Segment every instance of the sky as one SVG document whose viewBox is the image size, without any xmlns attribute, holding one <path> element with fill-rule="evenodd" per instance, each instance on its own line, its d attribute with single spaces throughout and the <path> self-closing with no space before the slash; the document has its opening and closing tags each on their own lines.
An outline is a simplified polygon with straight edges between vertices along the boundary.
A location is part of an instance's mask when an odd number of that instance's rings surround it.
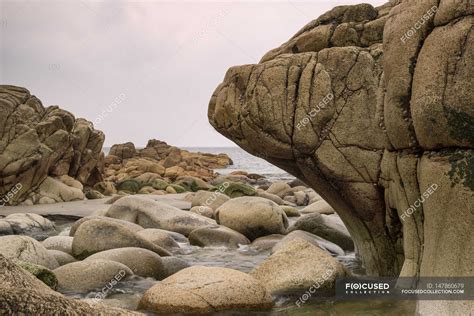
<svg viewBox="0 0 474 316">
<path fill-rule="evenodd" d="M 388 0 L 297 1 L 155 1 L 149 0 L 133 1 L 29 0 L 0 0 L 0 83 L 25 87 L 42 101 L 44 106 L 56 105 L 94 123 L 95 128 L 102 130 L 106 136 L 105 146 L 131 141 L 137 146 L 144 146 L 148 139 L 155 138 L 176 146 L 189 147 L 222 147 L 235 145 L 215 131 L 208 122 L 207 109 L 210 97 L 230 66 L 258 62 L 263 54 L 286 41 L 306 24 L 337 5 L 365 2 L 377 6 Z"/>
</svg>

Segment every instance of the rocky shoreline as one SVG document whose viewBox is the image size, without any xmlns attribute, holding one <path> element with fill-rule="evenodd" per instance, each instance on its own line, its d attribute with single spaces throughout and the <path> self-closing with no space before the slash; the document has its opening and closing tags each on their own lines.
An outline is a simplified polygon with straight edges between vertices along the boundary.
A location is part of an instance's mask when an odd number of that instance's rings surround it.
<svg viewBox="0 0 474 316">
<path fill-rule="evenodd" d="M 378 8 L 365 4 L 335 7 L 304 27 L 285 43 L 264 55 L 258 64 L 231 67 L 211 98 L 208 111 L 209 122 L 219 132 L 250 153 L 264 159 L 301 180 L 271 182 L 261 175 L 240 170 L 223 176 L 214 171 L 233 164 L 226 154 L 195 153 L 177 148 L 153 138 L 145 148 L 137 149 L 133 143 L 114 144 L 106 157 L 102 150 L 106 136 L 89 122 L 55 106 L 46 107 L 24 87 L 0 86 L 0 287 L 0 314 L 93 314 L 110 315 L 172 314 L 319 315 L 337 314 L 468 315 L 472 310 L 472 301 L 427 300 L 391 303 L 377 301 L 349 303 L 333 301 L 336 279 L 360 275 L 395 277 L 472 277 L 474 200 L 473 117 L 473 6 L 464 1 L 431 0 L 421 1 L 391 0 Z"/>
<path fill-rule="evenodd" d="M 13 213 L 0 219 L 0 261 L 10 268 L 0 273 L 2 279 L 27 277 L 31 273 L 44 283 L 32 285 L 13 296 L 1 297 L 0 306 L 2 311 L 22 311 L 11 302 L 37 300 L 45 295 L 45 302 L 27 306 L 30 311 L 43 314 L 58 304 L 112 313 L 118 308 L 167 314 L 183 312 L 208 313 L 224 310 L 244 311 L 272 310 L 276 298 L 297 296 L 313 285 L 315 278 L 322 277 L 321 295 L 334 288 L 335 277 L 352 274 L 355 257 L 349 261 L 341 259 L 354 252 L 352 241 L 342 222 L 328 205 L 317 196 L 311 200 L 318 200 L 309 206 L 290 206 L 289 197 L 292 191 L 301 192 L 302 186 L 291 186 L 284 182 L 275 182 L 266 189 L 254 189 L 254 195 L 232 197 L 224 193 L 228 185 L 226 181 L 215 191 L 200 190 L 192 193 L 160 195 L 149 194 L 119 195 L 105 199 L 85 201 L 82 209 L 74 207 L 74 202 L 43 205 L 3 207 L 9 212 L 29 206 L 29 213 Z M 286 274 L 281 274 L 281 265 L 293 266 Z M 53 293 L 61 299 L 56 303 L 47 293 Z M 213 259 L 223 252 L 230 258 Z M 45 283 L 50 289 L 43 293 Z M 118 313 L 129 313 L 121 309 Z M 253 258 L 249 266 L 248 258 Z"/>
</svg>

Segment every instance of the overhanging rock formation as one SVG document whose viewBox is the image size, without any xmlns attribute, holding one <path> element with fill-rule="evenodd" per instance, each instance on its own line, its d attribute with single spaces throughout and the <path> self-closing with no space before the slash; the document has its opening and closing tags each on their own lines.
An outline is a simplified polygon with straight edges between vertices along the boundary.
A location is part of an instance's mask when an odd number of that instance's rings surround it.
<svg viewBox="0 0 474 316">
<path fill-rule="evenodd" d="M 474 222 L 474 81 L 472 77 L 474 70 L 474 5 L 472 1 L 424 0 L 420 1 L 392 1 L 378 8 L 366 4 L 337 7 L 308 24 L 287 42 L 266 54 L 259 64 L 231 67 L 211 98 L 208 115 L 213 127 L 247 151 L 284 169 L 311 185 L 340 215 L 352 235 L 369 274 L 373 275 L 436 276 L 473 276 L 474 240 L 471 232 Z"/>
</svg>

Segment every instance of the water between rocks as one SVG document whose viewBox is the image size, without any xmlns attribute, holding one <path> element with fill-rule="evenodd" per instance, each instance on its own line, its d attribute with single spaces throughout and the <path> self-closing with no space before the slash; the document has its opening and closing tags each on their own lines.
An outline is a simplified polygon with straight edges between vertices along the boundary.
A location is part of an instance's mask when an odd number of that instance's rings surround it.
<svg viewBox="0 0 474 316">
<path fill-rule="evenodd" d="M 393 302 L 372 300 L 368 301 L 338 301 L 330 299 L 311 299 L 299 307 L 295 303 L 297 298 L 293 297 L 277 296 L 275 300 L 276 304 L 272 311 L 266 312 L 242 312 L 230 311 L 213 313 L 217 316 L 230 315 L 289 315 L 293 316 L 304 315 L 384 315 L 414 315 L 414 302 Z M 180 242 L 180 248 L 173 251 L 174 256 L 183 259 L 191 265 L 199 265 L 230 268 L 245 272 L 249 272 L 270 255 L 270 251 L 258 251 L 248 246 L 242 246 L 236 250 L 223 247 L 207 247 L 203 248 Z M 135 310 L 143 293 L 159 281 L 149 278 L 135 276 L 119 283 L 107 293 L 107 298 L 102 300 L 101 303 L 116 307 Z M 336 257 L 347 269 L 356 274 L 364 274 L 364 269 L 354 253 L 346 253 L 345 255 Z M 67 296 L 82 299 L 93 299 L 98 292 L 83 293 L 61 292 Z M 73 222 L 60 221 L 55 224 L 63 234 L 67 234 Z"/>
</svg>

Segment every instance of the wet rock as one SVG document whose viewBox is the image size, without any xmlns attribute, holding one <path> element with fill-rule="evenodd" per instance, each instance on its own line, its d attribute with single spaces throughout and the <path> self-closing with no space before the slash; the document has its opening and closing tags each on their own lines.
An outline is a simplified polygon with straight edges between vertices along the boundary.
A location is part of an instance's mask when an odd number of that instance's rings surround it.
<svg viewBox="0 0 474 316">
<path fill-rule="evenodd" d="M 160 280 L 166 277 L 166 273 L 164 265 L 160 256 L 149 250 L 141 248 L 125 247 L 124 248 L 112 249 L 96 253 L 86 258 L 84 262 L 91 260 L 95 260 L 100 259 L 113 261 L 121 263 L 128 267 L 136 275 L 144 277 L 151 277 Z"/>
<path fill-rule="evenodd" d="M 289 217 L 297 217 L 301 216 L 301 215 L 297 208 L 296 208 L 292 206 L 285 205 L 281 205 L 282 210 L 284 211 L 288 218 Z"/>
<path fill-rule="evenodd" d="M 144 228 L 139 225 L 132 223 L 128 221 L 104 216 L 93 215 L 91 216 L 87 216 L 80 219 L 75 222 L 72 226 L 69 233 L 70 236 L 74 236 L 76 231 L 80 226 L 81 225 L 89 220 L 98 219 L 115 223 L 123 226 L 135 232 L 137 232 L 144 229 Z"/>
<path fill-rule="evenodd" d="M 114 308 L 105 307 L 99 304 L 94 306 L 74 299 L 69 299 L 54 291 L 30 273 L 19 267 L 10 260 L 0 254 L 0 292 L 2 293 L 0 301 L 0 313 L 6 315 L 42 315 L 69 314 L 73 311 L 79 315 L 93 315 L 98 314 L 106 316 L 111 315 L 142 315 L 138 313 Z"/>
<path fill-rule="evenodd" d="M 206 217 L 211 218 L 211 220 L 214 216 L 214 211 L 211 207 L 205 206 L 193 206 L 189 211 L 196 214 Z"/>
<path fill-rule="evenodd" d="M 235 182 L 229 182 L 223 192 L 227 195 L 232 198 L 246 196 L 252 196 L 256 195 L 256 189 L 249 185 L 243 183 Z"/>
<path fill-rule="evenodd" d="M 345 250 L 354 250 L 354 245 L 349 233 L 339 218 L 317 213 L 313 213 L 300 217 L 288 230 L 289 232 L 297 230 L 301 230 L 309 232 L 336 244 Z"/>
<path fill-rule="evenodd" d="M 82 190 L 82 184 L 81 188 L 70 186 L 67 184 L 51 177 L 47 177 L 41 184 L 39 187 L 38 192 L 39 199 L 44 198 L 48 198 L 53 200 L 56 202 L 66 202 L 85 199 L 85 196 Z"/>
<path fill-rule="evenodd" d="M 151 242 L 165 249 L 170 250 L 174 248 L 179 248 L 178 244 L 173 237 L 176 235 L 172 232 L 165 231 L 165 230 L 149 228 L 150 229 L 144 229 L 137 232 L 138 235 Z M 181 240 L 187 241 L 186 237 L 176 233 Z"/>
<path fill-rule="evenodd" d="M 242 234 L 227 227 L 218 225 L 212 225 L 199 228 L 192 231 L 189 236 L 189 240 L 190 244 L 199 246 L 203 247 L 210 246 L 224 246 L 228 247 L 237 248 L 241 245 L 246 245 L 251 242 Z"/>
<path fill-rule="evenodd" d="M 49 254 L 55 258 L 59 265 L 60 266 L 77 261 L 73 256 L 68 253 L 67 253 L 57 250 L 48 249 L 47 251 L 48 253 Z"/>
<path fill-rule="evenodd" d="M 93 189 L 101 193 L 106 196 L 110 196 L 116 194 L 117 192 L 116 188 L 113 182 L 109 181 L 102 181 L 98 183 L 96 183 L 93 187 Z"/>
<path fill-rule="evenodd" d="M 303 214 L 308 214 L 317 212 L 317 213 L 329 215 L 330 214 L 335 214 L 334 210 L 327 202 L 323 200 L 319 200 L 319 201 L 313 203 L 302 209 L 301 212 Z"/>
<path fill-rule="evenodd" d="M 197 206 L 204 206 L 209 207 L 215 210 L 224 203 L 230 199 L 227 195 L 224 194 L 219 192 L 199 191 L 194 195 L 194 196 L 191 201 L 191 203 L 192 207 Z"/>
<path fill-rule="evenodd" d="M 140 301 L 139 308 L 149 310 L 158 313 L 162 313 L 171 314 L 184 312 L 202 314 L 227 310 L 238 311 L 263 310 L 269 310 L 273 305 L 271 297 L 260 283 L 252 277 L 242 272 L 230 269 L 224 268 L 205 267 L 195 266 L 180 271 L 167 278 L 147 291 Z"/>
<path fill-rule="evenodd" d="M 165 277 L 166 277 L 170 276 L 183 269 L 190 267 L 190 265 L 184 260 L 183 259 L 171 256 L 167 256 L 169 257 L 163 257 L 162 260 L 164 266 L 165 272 L 164 271 Z"/>
<path fill-rule="evenodd" d="M 301 292 L 305 292 L 316 284 L 318 284 L 317 289 L 323 292 L 328 289 L 334 289 L 336 278 L 343 277 L 346 275 L 345 268 L 336 259 L 332 257 L 325 251 L 302 239 L 295 239 L 290 241 L 255 268 L 250 274 L 257 279 L 273 294 Z"/>
<path fill-rule="evenodd" d="M 329 241 L 308 232 L 300 230 L 295 230 L 285 236 L 272 248 L 272 252 L 275 252 L 280 249 L 285 247 L 287 243 L 293 240 L 298 239 L 302 239 L 307 241 L 314 245 L 319 247 L 324 250 L 325 250 L 334 255 L 343 255 L 345 254 L 343 249 L 337 245 Z"/>
<path fill-rule="evenodd" d="M 186 191 L 199 192 L 197 191 L 203 190 L 205 191 L 214 189 L 214 187 L 203 180 L 199 178 L 190 176 L 184 176 L 177 178 L 174 184 L 180 185 L 182 187 L 186 189 Z"/>
<path fill-rule="evenodd" d="M 19 260 L 15 260 L 14 263 L 23 269 L 34 275 L 35 277 L 44 283 L 49 287 L 54 290 L 56 290 L 58 285 L 58 281 L 55 275 L 52 271 L 48 269 L 43 266 L 24 261 Z"/>
<path fill-rule="evenodd" d="M 105 198 L 105 195 L 96 190 L 90 189 L 85 189 L 84 191 L 85 193 L 85 197 L 90 200 L 99 199 Z"/>
<path fill-rule="evenodd" d="M 115 261 L 98 259 L 96 260 L 87 260 L 64 265 L 54 270 L 53 271 L 58 280 L 58 285 L 60 289 L 68 291 L 82 292 L 84 293 L 107 286 L 111 286 L 112 282 L 114 281 L 118 282 L 134 274 L 126 265 Z"/>
<path fill-rule="evenodd" d="M 55 227 L 53 223 L 49 220 L 40 215 L 32 213 L 14 213 L 16 214 L 11 214 L 0 220 L 0 223 L 3 222 L 5 232 L 13 232 L 13 234 L 18 234 L 41 238 L 44 238 L 49 235 L 55 233 Z M 8 230 L 8 224 L 11 227 Z"/>
<path fill-rule="evenodd" d="M 45 248 L 49 250 L 58 250 L 64 252 L 68 254 L 72 254 L 72 247 L 73 237 L 65 236 L 52 236 L 43 241 L 42 243 Z"/>
<path fill-rule="evenodd" d="M 137 247 L 147 249 L 164 256 L 171 255 L 170 252 L 138 235 L 136 232 L 129 229 L 125 226 L 109 221 L 98 219 L 92 219 L 80 225 L 75 234 L 73 239 L 72 250 L 74 257 L 82 259 L 87 257 L 95 253 L 111 249 L 127 247 Z"/>
<path fill-rule="evenodd" d="M 266 236 L 260 237 L 256 239 L 251 243 L 251 247 L 260 251 L 262 251 L 271 250 L 284 236 L 285 235 L 275 234 L 274 234 Z"/>
<path fill-rule="evenodd" d="M 139 182 L 135 180 L 131 179 L 127 179 L 122 181 L 117 184 L 117 190 L 120 191 L 130 194 L 138 193 L 141 187 Z"/>
<path fill-rule="evenodd" d="M 211 224 L 215 224 L 215 221 L 206 217 L 184 211 L 164 203 L 154 201 L 148 198 L 133 196 L 129 196 L 116 201 L 109 209 L 105 216 L 125 220 L 136 223 L 145 228 L 158 228 L 176 232 L 187 235 L 194 229 Z"/>
<path fill-rule="evenodd" d="M 288 220 L 283 210 L 277 204 L 272 201 L 258 197 L 240 197 L 228 201 L 219 207 L 216 211 L 215 216 L 217 223 L 228 227 L 243 234 L 252 241 L 259 237 L 271 234 L 284 234 L 288 225 Z"/>
<path fill-rule="evenodd" d="M 295 201 L 296 205 L 300 206 L 304 206 L 308 204 L 309 200 L 309 198 L 307 194 L 303 191 L 296 191 L 298 192 L 294 192 L 293 194 L 295 198 Z"/>
<path fill-rule="evenodd" d="M 266 192 L 270 194 L 273 194 L 278 196 L 281 198 L 283 198 L 290 193 L 291 193 L 291 188 L 286 182 L 282 181 L 277 181 L 273 183 L 272 184 L 272 185 L 268 188 Z"/>
<path fill-rule="evenodd" d="M 41 243 L 30 237 L 26 236 L 21 236 L 13 235 L 11 236 L 6 236 L 0 237 L 0 254 L 10 259 L 16 259 L 24 261 L 43 266 L 49 269 L 54 269 L 59 266 L 59 265 L 55 258 L 48 253 L 46 248 Z"/>
<path fill-rule="evenodd" d="M 259 189 L 257 189 L 257 196 L 263 198 L 270 200 L 274 202 L 279 205 L 283 205 L 285 203 L 284 200 L 277 195 L 269 193 L 263 190 Z"/>
<path fill-rule="evenodd" d="M 13 235 L 14 233 L 14 232 L 10 224 L 6 221 L 2 219 L 0 219 L 0 236 L 5 235 Z"/>
</svg>

